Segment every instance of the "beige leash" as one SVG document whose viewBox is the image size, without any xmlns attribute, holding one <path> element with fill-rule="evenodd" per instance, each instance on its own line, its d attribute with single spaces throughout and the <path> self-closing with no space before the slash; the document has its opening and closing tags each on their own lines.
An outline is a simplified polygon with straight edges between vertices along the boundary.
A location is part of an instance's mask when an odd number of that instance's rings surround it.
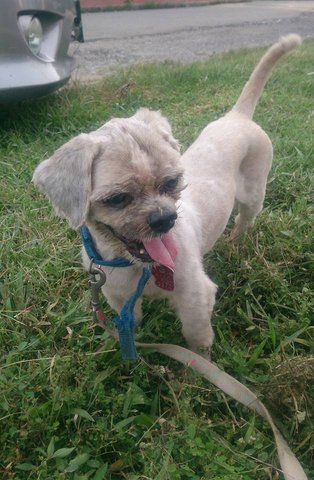
<svg viewBox="0 0 314 480">
<path fill-rule="evenodd" d="M 256 412 L 269 422 L 274 435 L 279 459 L 283 475 L 286 480 L 308 480 L 308 479 L 301 465 L 291 450 L 274 423 L 270 414 L 264 405 L 251 390 L 230 375 L 220 369 L 214 364 L 201 356 L 183 347 L 171 344 L 148 344 L 135 342 L 137 347 L 153 349 L 169 357 L 174 359 L 196 371 L 232 398 Z"/>
<path fill-rule="evenodd" d="M 262 416 L 270 425 L 274 434 L 277 450 L 282 472 L 285 480 L 309 480 L 301 465 L 275 425 L 270 414 L 265 406 L 251 390 L 230 375 L 220 369 L 214 364 L 200 355 L 180 346 L 172 344 L 145 343 L 135 342 L 135 345 L 140 348 L 149 348 L 178 361 L 185 366 L 193 369 L 229 396 Z M 117 333 L 108 327 L 105 322 L 98 320 L 98 324 L 118 340 Z"/>
</svg>

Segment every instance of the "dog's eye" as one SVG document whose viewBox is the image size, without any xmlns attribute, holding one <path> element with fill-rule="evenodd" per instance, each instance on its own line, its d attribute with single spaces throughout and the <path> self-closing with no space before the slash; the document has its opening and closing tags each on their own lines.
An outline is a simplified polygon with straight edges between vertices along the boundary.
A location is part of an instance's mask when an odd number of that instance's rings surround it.
<svg viewBox="0 0 314 480">
<path fill-rule="evenodd" d="M 169 193 L 174 192 L 177 188 L 181 177 L 179 175 L 178 177 L 172 178 L 163 183 L 160 187 L 160 192 L 163 193 Z"/>
<path fill-rule="evenodd" d="M 126 193 L 118 193 L 120 194 L 115 194 L 108 198 L 103 200 L 104 204 L 107 206 L 115 208 L 124 208 L 132 202 L 133 198 L 130 194 Z"/>
</svg>

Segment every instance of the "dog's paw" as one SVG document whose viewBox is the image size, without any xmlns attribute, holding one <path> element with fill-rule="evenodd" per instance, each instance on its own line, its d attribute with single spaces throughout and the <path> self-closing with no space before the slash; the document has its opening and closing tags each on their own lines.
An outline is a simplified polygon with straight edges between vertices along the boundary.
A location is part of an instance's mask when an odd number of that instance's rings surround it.
<svg viewBox="0 0 314 480">
<path fill-rule="evenodd" d="M 247 229 L 247 226 L 243 224 L 240 220 L 240 216 L 238 214 L 235 219 L 235 223 L 229 235 L 229 236 L 228 240 L 231 242 L 235 242 L 235 243 L 239 242 L 240 238 L 244 235 Z"/>
<path fill-rule="evenodd" d="M 244 234 L 244 232 L 239 229 L 237 225 L 235 225 L 231 231 L 228 238 L 227 239 L 228 242 L 233 243 L 239 243 L 241 239 Z"/>
<path fill-rule="evenodd" d="M 190 350 L 199 355 L 205 359 L 209 361 L 211 360 L 211 348 L 209 347 L 190 347 Z"/>
</svg>

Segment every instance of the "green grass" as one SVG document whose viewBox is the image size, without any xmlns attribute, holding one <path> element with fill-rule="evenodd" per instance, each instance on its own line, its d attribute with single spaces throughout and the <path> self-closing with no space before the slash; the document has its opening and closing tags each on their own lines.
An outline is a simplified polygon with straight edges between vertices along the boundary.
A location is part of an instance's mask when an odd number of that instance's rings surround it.
<svg viewBox="0 0 314 480">
<path fill-rule="evenodd" d="M 138 364 L 122 364 L 117 344 L 92 323 L 86 273 L 81 269 L 79 236 L 56 217 L 47 201 L 31 185 L 31 176 L 36 165 L 72 136 L 95 129 L 112 116 L 129 116 L 140 106 L 161 109 L 168 117 L 184 149 L 209 121 L 217 118 L 231 107 L 263 50 L 251 50 L 214 57 L 208 63 L 183 66 L 171 64 L 139 66 L 91 86 L 68 88 L 41 100 L 1 109 L 0 182 L 1 214 L 1 281 L 0 460 L 3 477 L 8 479 L 205 480 L 245 480 L 277 478 L 271 464 L 278 466 L 273 438 L 269 427 L 262 420 L 174 362 L 144 351 Z M 311 177 L 313 170 L 313 42 L 308 42 L 278 65 L 259 104 L 255 118 L 270 135 L 275 149 L 275 158 L 268 185 L 265 207 L 254 228 L 239 245 L 231 245 L 224 236 L 206 259 L 207 271 L 220 288 L 213 319 L 216 335 L 212 356 L 217 364 L 260 394 L 309 476 L 313 478 L 313 393 L 310 382 L 313 377 L 313 327 L 309 324 L 313 310 L 313 205 L 311 197 Z M 183 343 L 178 320 L 164 302 L 146 301 L 144 326 L 138 337 L 147 341 Z"/>
</svg>

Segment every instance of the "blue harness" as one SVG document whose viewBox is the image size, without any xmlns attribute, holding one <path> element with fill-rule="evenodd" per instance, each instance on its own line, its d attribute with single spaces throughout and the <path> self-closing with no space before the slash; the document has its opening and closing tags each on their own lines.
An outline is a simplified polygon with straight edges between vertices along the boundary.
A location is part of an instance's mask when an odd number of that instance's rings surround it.
<svg viewBox="0 0 314 480">
<path fill-rule="evenodd" d="M 119 315 L 113 320 L 116 326 L 118 331 L 120 346 L 122 354 L 122 358 L 125 360 L 136 360 L 138 356 L 134 340 L 134 332 L 135 326 L 134 311 L 135 303 L 141 295 L 145 286 L 149 279 L 151 274 L 148 268 L 144 267 L 136 289 L 129 299 L 125 303 Z M 129 267 L 133 265 L 131 262 L 126 259 L 118 257 L 112 260 L 105 260 L 100 256 L 95 247 L 90 232 L 86 226 L 82 226 L 80 231 L 82 242 L 89 259 L 97 265 L 113 267 Z"/>
</svg>

